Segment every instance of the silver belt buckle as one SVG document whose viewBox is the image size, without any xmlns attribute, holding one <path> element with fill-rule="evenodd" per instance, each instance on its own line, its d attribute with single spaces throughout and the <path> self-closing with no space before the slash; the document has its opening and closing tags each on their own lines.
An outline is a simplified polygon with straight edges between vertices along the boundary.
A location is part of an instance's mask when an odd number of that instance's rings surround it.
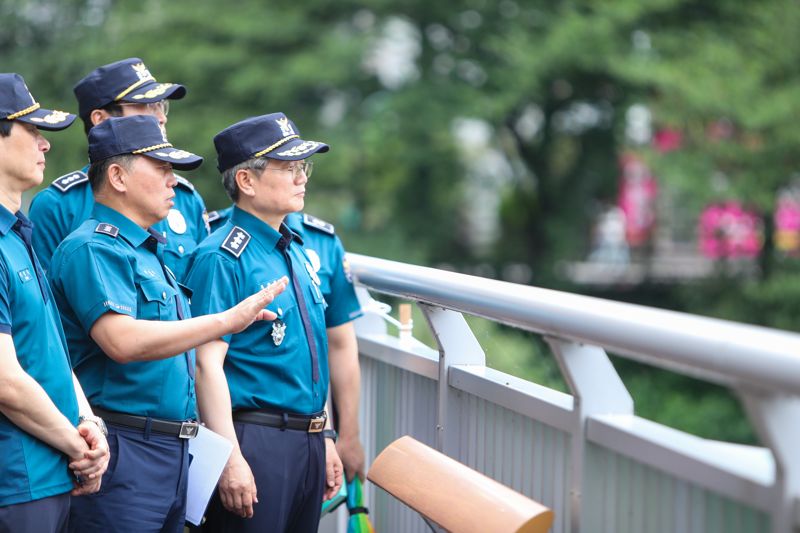
<svg viewBox="0 0 800 533">
<path fill-rule="evenodd" d="M 327 418 L 326 414 L 318 417 L 309 420 L 308 433 L 317 433 L 321 432 L 324 428 Z"/>
<path fill-rule="evenodd" d="M 182 439 L 192 439 L 196 437 L 198 433 L 199 429 L 199 423 L 197 422 L 188 421 L 181 424 L 180 431 L 178 437 Z"/>
</svg>

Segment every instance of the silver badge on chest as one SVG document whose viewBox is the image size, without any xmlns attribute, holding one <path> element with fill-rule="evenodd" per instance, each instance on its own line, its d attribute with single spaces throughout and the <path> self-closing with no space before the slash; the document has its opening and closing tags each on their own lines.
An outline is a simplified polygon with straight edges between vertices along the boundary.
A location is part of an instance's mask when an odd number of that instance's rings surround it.
<svg viewBox="0 0 800 533">
<path fill-rule="evenodd" d="M 167 219 L 169 227 L 174 233 L 179 234 L 184 234 L 187 230 L 187 223 L 183 215 L 179 210 L 175 209 L 170 209 L 168 213 Z"/>
<path fill-rule="evenodd" d="M 280 346 L 285 338 L 286 323 L 280 320 L 281 319 L 276 319 L 273 323 L 271 334 L 272 339 L 275 346 Z"/>
</svg>

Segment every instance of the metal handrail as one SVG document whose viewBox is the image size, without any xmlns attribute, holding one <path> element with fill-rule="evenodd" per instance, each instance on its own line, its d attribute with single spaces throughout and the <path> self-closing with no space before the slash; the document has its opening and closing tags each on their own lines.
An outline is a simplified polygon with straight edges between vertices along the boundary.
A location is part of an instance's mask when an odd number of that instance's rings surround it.
<svg viewBox="0 0 800 533">
<path fill-rule="evenodd" d="M 778 392 L 800 395 L 800 335 L 778 330 L 606 300 L 428 268 L 356 254 L 347 254 L 353 275 L 359 283 L 375 291 L 444 307 L 545 335 L 601 346 L 614 354 L 749 391 Z"/>
</svg>

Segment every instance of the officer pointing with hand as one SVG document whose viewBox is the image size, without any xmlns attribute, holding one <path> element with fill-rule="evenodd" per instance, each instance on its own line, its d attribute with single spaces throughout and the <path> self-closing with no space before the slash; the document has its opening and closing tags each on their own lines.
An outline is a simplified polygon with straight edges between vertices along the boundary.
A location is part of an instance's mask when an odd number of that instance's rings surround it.
<svg viewBox="0 0 800 533">
<path fill-rule="evenodd" d="M 275 318 L 275 314 L 264 309 L 286 286 L 286 279 L 278 279 L 216 313 L 191 319 L 188 291 L 180 285 L 164 262 L 165 238 L 152 227 L 167 216 L 174 203 L 177 181 L 172 168 L 191 170 L 202 163 L 200 156 L 172 147 L 155 117 L 141 115 L 107 119 L 89 130 L 89 182 L 95 198 L 91 216 L 61 243 L 53 257 L 49 274 L 55 298 L 59 306 L 74 367 L 92 406 L 107 421 L 112 461 L 98 493 L 73 499 L 69 530 L 79 532 L 135 531 L 140 532 L 181 532 L 185 523 L 188 441 L 196 435 L 195 365 L 194 346 L 243 330 L 254 321 Z"/>
</svg>

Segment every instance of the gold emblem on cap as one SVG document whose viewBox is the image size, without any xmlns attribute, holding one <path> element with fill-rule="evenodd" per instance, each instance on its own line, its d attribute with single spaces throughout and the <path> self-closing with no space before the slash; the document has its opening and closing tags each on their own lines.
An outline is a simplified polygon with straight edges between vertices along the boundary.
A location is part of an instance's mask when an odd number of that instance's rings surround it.
<svg viewBox="0 0 800 533">
<path fill-rule="evenodd" d="M 168 89 L 174 85 L 173 83 L 162 83 L 144 93 L 138 94 L 133 96 L 132 99 L 137 100 L 142 99 L 146 99 L 152 98 L 163 95 Z"/>
<path fill-rule="evenodd" d="M 293 128 L 289 121 L 288 117 L 283 117 L 275 120 L 280 128 L 281 132 L 284 137 L 289 136 L 297 134 L 296 133 Z"/>
<path fill-rule="evenodd" d="M 321 144 L 321 143 L 313 141 L 305 141 L 299 145 L 292 148 L 283 152 L 276 153 L 277 155 L 287 157 L 291 157 L 305 154 L 313 150 Z"/>
<path fill-rule="evenodd" d="M 68 117 L 69 113 L 61 111 L 55 110 L 45 116 L 41 118 L 37 117 L 31 117 L 30 120 L 34 122 L 42 122 L 50 124 L 57 124 L 65 121 Z"/>
<path fill-rule="evenodd" d="M 154 80 L 154 78 L 147 68 L 143 63 L 139 63 L 131 66 L 141 80 Z"/>
<path fill-rule="evenodd" d="M 128 87 L 115 97 L 114 101 L 118 101 L 135 89 L 145 83 L 151 81 L 155 82 L 156 80 L 143 63 L 131 65 L 139 80 Z"/>
<path fill-rule="evenodd" d="M 185 159 L 193 156 L 193 154 L 183 150 L 176 150 L 172 152 L 158 152 L 154 154 L 162 157 L 168 157 L 174 159 Z"/>
</svg>

